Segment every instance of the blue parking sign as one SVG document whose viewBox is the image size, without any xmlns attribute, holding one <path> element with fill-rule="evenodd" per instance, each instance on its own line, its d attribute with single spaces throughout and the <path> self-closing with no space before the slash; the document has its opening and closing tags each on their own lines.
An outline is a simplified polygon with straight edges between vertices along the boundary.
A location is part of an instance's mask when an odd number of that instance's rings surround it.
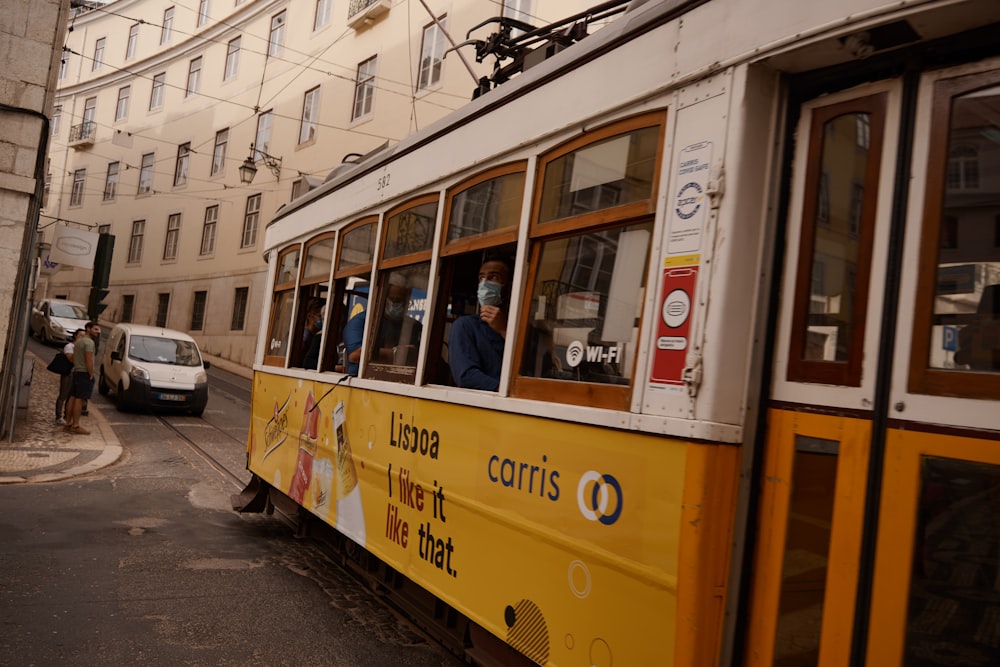
<svg viewBox="0 0 1000 667">
<path fill-rule="evenodd" d="M 958 335 L 958 328 L 954 326 L 944 326 L 943 329 L 942 342 L 942 346 L 944 350 L 953 352 L 957 351 Z"/>
</svg>

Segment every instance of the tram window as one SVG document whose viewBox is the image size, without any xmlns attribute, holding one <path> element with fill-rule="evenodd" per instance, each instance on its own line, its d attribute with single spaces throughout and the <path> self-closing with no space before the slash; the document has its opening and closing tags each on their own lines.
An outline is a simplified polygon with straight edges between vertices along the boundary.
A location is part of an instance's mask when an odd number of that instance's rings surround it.
<svg viewBox="0 0 1000 667">
<path fill-rule="evenodd" d="M 425 315 L 429 277 L 429 262 L 382 272 L 379 279 L 376 316 L 377 320 L 369 330 L 375 333 L 367 348 L 369 362 L 364 371 L 364 377 L 413 383 Z"/>
<path fill-rule="evenodd" d="M 652 221 L 634 225 L 593 231 L 575 236 L 546 240 L 538 246 L 532 269 L 533 279 L 526 312 L 527 326 L 521 351 L 519 370 L 521 378 L 535 378 L 622 387 L 631 386 L 652 228 Z M 593 389 L 580 388 L 580 398 L 596 396 Z M 620 408 L 627 395 L 613 394 L 615 405 Z M 551 399 L 551 388 L 537 387 L 537 391 Z M 527 386 L 520 381 L 518 394 Z"/>
<path fill-rule="evenodd" d="M 502 258 L 509 265 L 515 255 L 518 225 L 523 205 L 526 163 L 522 161 L 500 166 L 478 174 L 452 188 L 447 194 L 445 212 L 445 234 L 437 291 L 436 311 L 430 333 L 425 378 L 427 383 L 451 385 L 461 384 L 452 376 L 450 341 L 452 323 L 460 316 L 476 314 L 478 302 L 477 296 L 480 268 L 488 257 Z"/>
<path fill-rule="evenodd" d="M 860 386 L 866 312 L 885 110 L 885 95 L 881 94 L 816 109 L 813 114 L 803 204 L 795 303 L 793 315 L 788 371 L 788 380 Z"/>
<path fill-rule="evenodd" d="M 332 266 L 335 238 L 333 233 L 327 233 L 311 240 L 306 244 L 299 286 L 298 315 L 294 329 L 292 360 L 290 366 L 314 370 L 319 368 L 320 358 L 323 351 L 323 331 L 326 314 L 326 305 L 329 295 L 329 278 Z"/>
<path fill-rule="evenodd" d="M 652 126 L 610 138 L 576 150 L 551 161 L 546 166 L 538 221 L 542 223 L 627 204 L 648 200 L 652 195 L 661 128 Z"/>
<path fill-rule="evenodd" d="M 334 285 L 335 296 L 333 301 L 337 306 L 330 318 L 331 338 L 327 345 L 329 353 L 336 339 L 336 362 L 333 369 L 354 376 L 359 373 L 369 291 L 369 282 L 375 251 L 377 216 L 353 222 L 342 231 Z"/>
<path fill-rule="evenodd" d="M 389 217 L 386 223 L 386 239 L 383 257 L 387 259 L 395 258 L 423 251 L 429 251 L 433 243 L 437 209 L 438 205 L 436 200 L 413 206 Z"/>
<path fill-rule="evenodd" d="M 288 355 L 293 311 L 295 281 L 297 276 L 301 249 L 297 246 L 283 251 L 276 262 L 276 272 L 269 324 L 267 349 L 265 351 L 265 364 L 284 366 Z"/>
<path fill-rule="evenodd" d="M 910 389 L 919 393 L 941 393 L 967 397 L 1000 398 L 1000 248 L 997 237 L 1000 207 L 1000 70 L 937 82 L 931 132 L 920 266 L 934 267 L 919 276 L 910 382 Z"/>
</svg>

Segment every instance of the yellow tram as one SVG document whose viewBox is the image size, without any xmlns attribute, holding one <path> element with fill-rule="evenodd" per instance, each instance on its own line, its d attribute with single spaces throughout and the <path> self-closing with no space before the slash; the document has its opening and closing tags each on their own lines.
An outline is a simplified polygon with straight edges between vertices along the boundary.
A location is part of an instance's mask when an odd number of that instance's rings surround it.
<svg viewBox="0 0 1000 667">
<path fill-rule="evenodd" d="M 238 506 L 298 509 L 342 534 L 347 552 L 407 586 L 411 607 L 451 628 L 470 658 L 483 664 L 519 657 L 550 665 L 1000 665 L 1000 385 L 1000 2 L 976 0 L 794 2 L 790 0 L 633 2 L 614 22 L 480 96 L 436 125 L 336 170 L 324 184 L 280 209 L 266 231 L 269 306 L 260 330 L 247 464 L 255 477 Z M 510 259 L 495 390 L 470 389 L 456 378 L 455 322 L 484 315 L 476 297 L 484 262 L 500 255 Z M 349 349 L 351 330 L 362 335 L 355 368 Z"/>
</svg>

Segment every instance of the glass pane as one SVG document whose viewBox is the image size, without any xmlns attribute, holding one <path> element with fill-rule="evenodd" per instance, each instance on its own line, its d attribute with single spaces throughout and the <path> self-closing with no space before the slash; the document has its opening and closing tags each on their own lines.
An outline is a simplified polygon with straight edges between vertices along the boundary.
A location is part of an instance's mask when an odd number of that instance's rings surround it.
<svg viewBox="0 0 1000 667">
<path fill-rule="evenodd" d="M 385 252 L 385 258 L 393 258 L 417 252 L 430 250 L 433 240 L 437 209 L 437 202 L 431 202 L 408 209 L 388 218 Z"/>
<path fill-rule="evenodd" d="M 924 457 L 921 463 L 921 481 L 909 598 L 905 655 L 905 665 L 1000 665 L 1000 524 L 997 520 L 1000 495 L 1000 466 L 945 458 Z"/>
<path fill-rule="evenodd" d="M 300 251 L 297 249 L 286 253 L 279 257 L 278 270 L 275 284 L 283 284 L 295 281 L 297 272 L 299 265 Z"/>
<path fill-rule="evenodd" d="M 375 244 L 375 231 L 376 227 L 374 223 L 370 223 L 358 227 L 344 234 L 338 268 L 342 269 L 373 262 Z"/>
<path fill-rule="evenodd" d="M 648 199 L 652 196 L 652 185 L 655 169 L 660 127 L 656 126 L 603 140 L 551 161 L 545 169 L 539 222 L 545 222 Z"/>
<path fill-rule="evenodd" d="M 430 264 L 425 262 L 384 273 L 380 278 L 378 322 L 375 328 L 376 334 L 374 342 L 369 348 L 369 358 L 374 365 L 395 367 L 393 371 L 404 374 L 400 379 L 412 380 L 422 333 L 422 323 L 425 318 L 427 302 L 427 290 Z"/>
<path fill-rule="evenodd" d="M 838 442 L 802 436 L 796 436 L 786 537 L 782 565 L 782 577 L 773 665 L 777 667 L 816 667 L 818 659 L 833 512 Z"/>
<path fill-rule="evenodd" d="M 855 321 L 856 281 L 860 254 L 864 251 L 859 242 L 865 193 L 865 178 L 869 156 L 870 113 L 853 113 L 840 116 L 825 123 L 821 151 L 821 160 L 814 225 L 814 241 L 811 260 L 809 312 L 801 359 L 812 361 L 848 362 L 853 329 L 861 323 Z"/>
<path fill-rule="evenodd" d="M 270 338 L 265 354 L 269 356 L 286 356 L 289 349 L 289 331 L 292 314 L 292 290 L 276 293 L 273 301 L 271 317 Z"/>
<path fill-rule="evenodd" d="M 520 216 L 525 177 L 523 172 L 498 177 L 471 187 L 454 196 L 451 207 L 448 234 L 448 242 L 466 237 L 516 226 Z"/>
<path fill-rule="evenodd" d="M 303 279 L 307 279 L 324 278 L 328 277 L 330 271 L 334 248 L 334 240 L 331 236 L 331 238 L 312 244 L 307 248 L 307 254 L 305 263 Z"/>
<path fill-rule="evenodd" d="M 928 362 L 930 368 L 945 368 L 964 371 L 1000 372 L 1000 86 L 955 98 L 952 107 L 946 178 L 941 223 L 930 352 Z"/>
<path fill-rule="evenodd" d="M 530 321 L 520 373 L 524 376 L 606 384 L 629 385 L 636 347 L 652 223 L 638 225 L 547 241 L 542 244 L 541 257 L 531 295 Z"/>
</svg>

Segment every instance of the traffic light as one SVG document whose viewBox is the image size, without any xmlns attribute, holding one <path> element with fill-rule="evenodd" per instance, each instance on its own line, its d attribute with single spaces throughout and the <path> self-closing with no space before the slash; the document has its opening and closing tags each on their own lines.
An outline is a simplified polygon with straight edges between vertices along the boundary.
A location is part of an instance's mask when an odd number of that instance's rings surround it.
<svg viewBox="0 0 1000 667">
<path fill-rule="evenodd" d="M 108 289 L 96 287 L 92 287 L 90 293 L 88 304 L 88 310 L 89 316 L 92 321 L 98 321 L 99 315 L 107 308 L 107 304 L 101 302 L 110 294 Z"/>
<path fill-rule="evenodd" d="M 106 309 L 107 304 L 102 303 L 109 293 L 108 287 L 109 283 L 115 236 L 108 234 L 99 234 L 98 243 L 95 255 L 92 285 L 88 302 L 88 313 L 92 321 L 98 321 L 99 315 Z"/>
</svg>

